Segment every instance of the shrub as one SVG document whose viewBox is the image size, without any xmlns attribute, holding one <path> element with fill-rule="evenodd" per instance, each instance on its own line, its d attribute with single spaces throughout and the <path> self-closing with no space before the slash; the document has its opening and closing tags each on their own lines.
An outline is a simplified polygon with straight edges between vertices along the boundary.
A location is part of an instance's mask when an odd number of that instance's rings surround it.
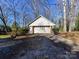
<svg viewBox="0 0 79 59">
<path fill-rule="evenodd" d="M 13 36 L 20 35 L 24 35 L 29 31 L 28 28 L 20 28 L 19 24 L 15 22 L 12 24 L 12 31 L 11 35 Z"/>
<path fill-rule="evenodd" d="M 5 26 L 4 25 L 0 25 L 0 34 L 7 34 L 5 28 Z M 7 26 L 7 32 L 11 32 L 12 31 L 10 26 Z"/>
<path fill-rule="evenodd" d="M 12 31 L 11 35 L 14 36 L 18 35 L 17 34 L 17 32 L 19 28 L 19 24 L 17 22 L 13 22 L 12 27 Z"/>
<path fill-rule="evenodd" d="M 54 34 L 56 34 L 57 35 L 59 31 L 59 30 L 60 29 L 55 27 L 53 30 Z"/>
<path fill-rule="evenodd" d="M 17 32 L 17 35 L 26 35 L 24 34 L 28 33 L 29 29 L 27 28 L 19 28 Z"/>
</svg>

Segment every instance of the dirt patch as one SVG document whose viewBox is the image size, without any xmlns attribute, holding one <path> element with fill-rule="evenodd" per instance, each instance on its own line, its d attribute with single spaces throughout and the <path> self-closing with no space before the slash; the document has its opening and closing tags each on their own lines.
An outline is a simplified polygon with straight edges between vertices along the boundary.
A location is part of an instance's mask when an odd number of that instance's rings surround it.
<svg viewBox="0 0 79 59">
<path fill-rule="evenodd" d="M 79 32 L 63 32 L 58 35 L 69 40 L 72 40 L 74 43 L 79 45 Z"/>
</svg>

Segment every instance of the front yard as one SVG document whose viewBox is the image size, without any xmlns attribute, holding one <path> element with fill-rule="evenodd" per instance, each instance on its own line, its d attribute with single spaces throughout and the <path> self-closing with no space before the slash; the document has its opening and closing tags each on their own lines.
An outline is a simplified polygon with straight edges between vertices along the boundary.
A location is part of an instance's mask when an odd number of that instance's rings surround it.
<svg viewBox="0 0 79 59">
<path fill-rule="evenodd" d="M 0 38 L 9 38 L 11 36 L 9 35 L 0 35 Z"/>
</svg>

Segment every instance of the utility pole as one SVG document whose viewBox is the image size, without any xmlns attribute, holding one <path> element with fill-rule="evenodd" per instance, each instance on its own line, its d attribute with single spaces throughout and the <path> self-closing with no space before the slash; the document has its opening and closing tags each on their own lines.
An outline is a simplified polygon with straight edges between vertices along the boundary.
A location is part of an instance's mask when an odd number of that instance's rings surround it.
<svg viewBox="0 0 79 59">
<path fill-rule="evenodd" d="M 63 0 L 63 6 L 64 18 L 63 16 L 64 20 L 64 26 L 63 30 L 65 33 L 67 28 L 66 23 L 66 0 Z"/>
</svg>

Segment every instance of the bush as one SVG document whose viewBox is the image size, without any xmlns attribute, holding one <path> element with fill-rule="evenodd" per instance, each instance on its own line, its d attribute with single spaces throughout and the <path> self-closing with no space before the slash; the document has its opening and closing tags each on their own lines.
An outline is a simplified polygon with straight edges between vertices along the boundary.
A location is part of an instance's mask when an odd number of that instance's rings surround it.
<svg viewBox="0 0 79 59">
<path fill-rule="evenodd" d="M 0 25 L 0 34 L 7 34 L 5 28 L 5 26 L 4 25 Z M 11 32 L 12 31 L 10 26 L 7 26 L 7 32 Z"/>
<path fill-rule="evenodd" d="M 16 36 L 17 34 L 17 32 L 19 28 L 19 24 L 17 22 L 13 22 L 12 27 L 12 31 L 11 36 Z"/>
<path fill-rule="evenodd" d="M 28 28 L 20 28 L 19 24 L 15 22 L 12 24 L 12 34 L 11 32 L 12 36 L 14 36 L 18 35 L 16 36 L 21 35 L 26 35 L 24 34 L 28 33 L 29 29 L 28 31 Z"/>
<path fill-rule="evenodd" d="M 17 35 L 26 35 L 24 34 L 28 33 L 29 29 L 27 28 L 20 28 L 19 30 L 18 28 Z"/>
<path fill-rule="evenodd" d="M 59 30 L 60 29 L 55 27 L 53 30 L 54 34 L 56 34 L 57 35 L 59 31 Z"/>
</svg>

